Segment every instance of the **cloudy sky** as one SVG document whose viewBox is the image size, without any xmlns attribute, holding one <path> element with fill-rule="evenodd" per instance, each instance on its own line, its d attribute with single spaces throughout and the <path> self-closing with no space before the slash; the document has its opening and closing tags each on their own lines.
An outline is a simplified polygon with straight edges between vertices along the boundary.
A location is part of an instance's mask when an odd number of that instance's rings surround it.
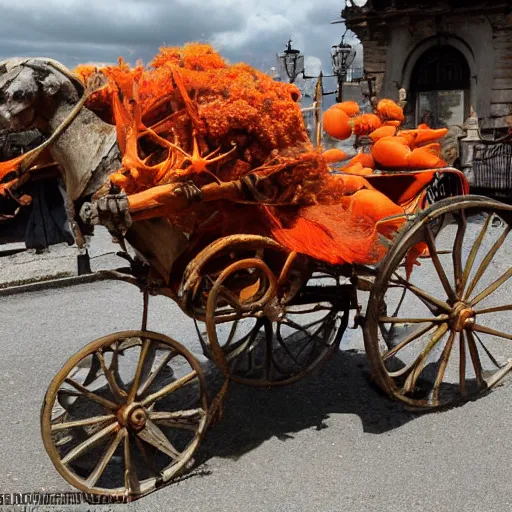
<svg viewBox="0 0 512 512">
<path fill-rule="evenodd" d="M 161 45 L 179 45 L 189 41 L 204 41 L 212 44 L 231 62 L 244 61 L 264 71 L 275 65 L 275 54 L 283 49 L 288 38 L 292 38 L 294 45 L 306 55 L 306 72 L 316 74 L 322 64 L 325 72 L 329 71 L 331 45 L 339 43 L 345 25 L 330 25 L 331 20 L 339 19 L 346 0 L 98 0 L 0 0 L 0 60 L 15 56 L 43 56 L 55 58 L 71 68 L 80 63 L 93 62 L 107 63 L 115 62 L 120 55 L 133 64 L 138 59 L 148 62 Z M 357 4 L 364 4 L 366 0 L 351 0 Z"/>
</svg>

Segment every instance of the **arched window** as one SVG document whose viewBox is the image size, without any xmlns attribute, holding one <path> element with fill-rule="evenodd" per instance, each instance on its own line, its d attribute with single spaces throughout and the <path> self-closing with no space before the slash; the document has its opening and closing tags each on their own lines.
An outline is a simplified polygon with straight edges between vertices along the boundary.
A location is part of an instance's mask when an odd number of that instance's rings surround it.
<svg viewBox="0 0 512 512">
<path fill-rule="evenodd" d="M 461 125 L 469 115 L 470 79 L 470 68 L 463 54 L 457 49 L 451 46 L 441 44 L 427 50 L 417 61 L 411 77 L 410 92 L 416 103 L 416 123 L 424 123 L 433 128 L 445 127 L 452 125 Z"/>
</svg>

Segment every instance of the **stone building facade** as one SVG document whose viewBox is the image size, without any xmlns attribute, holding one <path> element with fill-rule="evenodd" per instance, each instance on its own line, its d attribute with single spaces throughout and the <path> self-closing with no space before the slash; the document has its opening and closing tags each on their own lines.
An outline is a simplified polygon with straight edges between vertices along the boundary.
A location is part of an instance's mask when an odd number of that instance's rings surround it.
<svg viewBox="0 0 512 512">
<path fill-rule="evenodd" d="M 342 13 L 347 25 L 361 40 L 364 48 L 364 65 L 367 72 L 375 75 L 378 96 L 399 99 L 399 89 L 405 89 L 407 96 L 406 110 L 412 125 L 423 121 L 436 125 L 460 125 L 472 115 L 478 117 L 481 132 L 497 138 L 512 127 L 512 0 L 369 0 L 362 8 L 349 4 Z"/>
</svg>

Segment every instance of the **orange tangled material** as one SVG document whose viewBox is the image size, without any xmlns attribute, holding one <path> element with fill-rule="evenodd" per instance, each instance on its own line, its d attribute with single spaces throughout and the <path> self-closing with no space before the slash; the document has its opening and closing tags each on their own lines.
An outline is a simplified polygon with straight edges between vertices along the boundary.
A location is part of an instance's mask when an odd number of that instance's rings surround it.
<svg viewBox="0 0 512 512">
<path fill-rule="evenodd" d="M 199 203 L 181 214 L 170 214 L 171 221 L 192 236 L 210 235 L 218 236 L 256 229 L 254 219 L 258 215 L 271 236 L 290 249 L 333 264 L 375 262 L 381 253 L 375 216 L 364 213 L 368 195 L 373 195 L 373 208 L 379 208 L 375 196 L 383 196 L 365 180 L 356 175 L 373 172 L 358 162 L 353 176 L 341 178 L 332 174 L 328 165 L 349 158 L 341 150 L 332 150 L 322 153 L 314 149 L 306 132 L 298 100 L 301 94 L 295 86 L 278 82 L 245 64 L 227 65 L 209 45 L 190 44 L 180 48 L 163 48 L 146 69 L 140 66 L 131 68 L 121 60 L 118 65 L 99 70 L 109 78 L 109 87 L 90 98 L 87 106 L 107 121 L 116 125 L 123 167 L 110 176 L 111 182 L 129 194 L 135 194 L 157 186 L 185 180 L 192 181 L 199 187 L 211 182 L 227 182 L 252 174 L 264 178 L 267 187 L 277 192 L 268 206 L 254 205 L 236 206 L 226 201 L 213 204 Z M 354 123 L 374 128 L 376 116 L 364 114 L 358 122 L 359 106 L 354 102 L 345 102 L 330 111 L 323 119 L 341 137 L 351 135 Z M 80 66 L 76 72 L 84 81 L 95 69 Z M 217 215 L 215 222 L 209 221 L 213 214 Z"/>
<path fill-rule="evenodd" d="M 110 181 L 95 195 L 100 195 L 113 185 L 137 200 L 137 208 L 150 210 L 154 206 L 156 194 L 174 183 L 192 182 L 199 188 L 211 183 L 223 183 L 253 176 L 264 185 L 241 203 L 225 200 L 195 203 L 182 212 L 162 213 L 193 242 L 239 233 L 256 233 L 271 236 L 289 249 L 332 264 L 370 264 L 379 261 L 385 249 L 379 242 L 379 235 L 391 237 L 404 221 L 404 204 L 392 200 L 372 186 L 369 179 L 377 166 L 404 168 L 435 168 L 441 165 L 437 141 L 441 133 L 424 127 L 400 132 L 398 128 L 403 119 L 401 108 L 390 100 L 381 100 L 375 114 L 361 114 L 355 102 L 344 102 L 328 109 L 323 117 L 325 131 L 334 137 L 346 139 L 353 135 L 368 135 L 374 142 L 371 153 L 361 153 L 344 164 L 343 174 L 334 175 L 329 165 L 349 159 L 344 152 L 336 149 L 323 152 L 314 148 L 308 136 L 298 101 L 301 93 L 296 86 L 279 82 L 245 64 L 228 65 L 209 45 L 193 43 L 180 48 L 162 48 L 148 66 L 131 67 L 120 58 L 118 65 L 101 69 L 108 79 L 108 85 L 90 97 L 86 106 L 107 122 L 115 125 L 123 166 L 110 175 Z M 97 70 L 90 66 L 79 66 L 74 72 L 84 81 Z M 0 163 L 0 173 L 15 172 L 21 161 Z"/>
</svg>

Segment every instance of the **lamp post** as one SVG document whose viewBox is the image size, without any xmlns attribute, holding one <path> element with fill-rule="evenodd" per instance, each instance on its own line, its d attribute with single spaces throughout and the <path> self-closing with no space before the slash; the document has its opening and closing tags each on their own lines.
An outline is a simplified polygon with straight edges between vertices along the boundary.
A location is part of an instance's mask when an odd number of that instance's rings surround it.
<svg viewBox="0 0 512 512">
<path fill-rule="evenodd" d="M 299 50 L 292 48 L 292 40 L 290 39 L 285 50 L 277 55 L 277 58 L 281 68 L 282 68 L 288 77 L 291 83 L 293 83 L 299 74 L 304 73 L 304 57 Z"/>
<path fill-rule="evenodd" d="M 331 54 L 333 74 L 337 76 L 338 84 L 336 100 L 339 103 L 343 101 L 343 83 L 346 79 L 347 71 L 354 61 L 356 54 L 355 49 L 349 44 L 344 42 L 345 33 L 342 37 L 340 44 L 332 46 Z"/>
</svg>

